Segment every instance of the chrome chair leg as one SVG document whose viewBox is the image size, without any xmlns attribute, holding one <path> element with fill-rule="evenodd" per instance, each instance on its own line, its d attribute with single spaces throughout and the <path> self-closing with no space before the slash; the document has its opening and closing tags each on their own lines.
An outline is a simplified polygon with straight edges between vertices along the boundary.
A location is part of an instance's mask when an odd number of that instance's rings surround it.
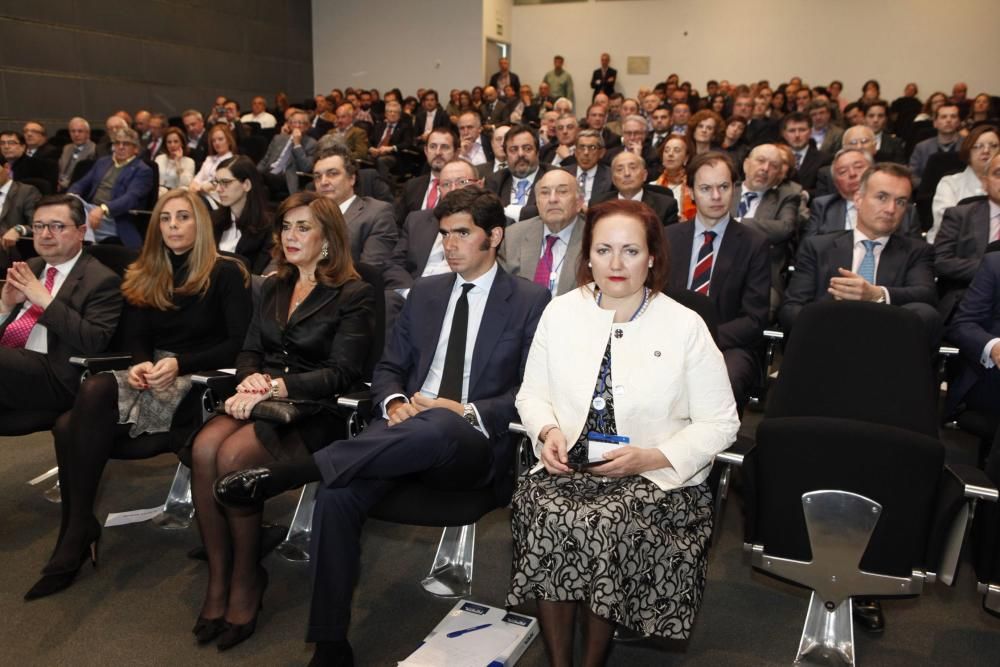
<svg viewBox="0 0 1000 667">
<path fill-rule="evenodd" d="M 471 593 L 475 540 L 475 523 L 466 526 L 444 528 L 441 537 L 433 565 L 428 575 L 421 582 L 422 587 L 430 593 L 439 597 L 450 598 L 468 597 Z"/>
<path fill-rule="evenodd" d="M 61 491 L 58 479 L 53 486 L 46 490 L 43 494 L 44 499 L 52 503 L 58 504 L 61 503 Z"/>
<path fill-rule="evenodd" d="M 180 529 L 187 528 L 190 524 L 194 514 L 194 510 L 191 492 L 191 471 L 183 463 L 179 463 L 167 497 L 160 513 L 152 518 L 152 522 L 159 527 L 165 529 Z"/>
<path fill-rule="evenodd" d="M 311 534 L 313 511 L 319 482 L 312 482 L 303 487 L 292 521 L 285 539 L 275 550 L 286 560 L 296 562 L 306 562 L 310 561 L 309 548 Z"/>
</svg>

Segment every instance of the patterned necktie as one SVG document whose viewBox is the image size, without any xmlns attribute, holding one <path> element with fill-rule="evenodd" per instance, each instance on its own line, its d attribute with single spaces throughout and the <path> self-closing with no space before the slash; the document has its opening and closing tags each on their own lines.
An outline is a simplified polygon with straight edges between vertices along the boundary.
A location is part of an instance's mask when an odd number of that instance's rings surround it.
<svg viewBox="0 0 1000 667">
<path fill-rule="evenodd" d="M 996 228 L 998 233 L 991 235 L 991 241 L 996 241 L 1000 240 L 1000 212 L 999 212 L 993 216 L 991 220 L 991 228 Z"/>
<path fill-rule="evenodd" d="M 519 205 L 524 205 L 526 202 L 526 195 L 529 183 L 527 179 L 522 179 L 517 182 L 514 197 L 514 204 Z"/>
<path fill-rule="evenodd" d="M 585 171 L 581 171 L 578 177 L 579 189 L 586 199 L 586 187 L 588 179 L 587 173 Z"/>
<path fill-rule="evenodd" d="M 438 398 L 446 398 L 461 402 L 463 398 L 462 394 L 464 374 L 465 351 L 468 328 L 469 305 L 467 294 L 474 287 L 474 283 L 463 283 L 462 288 L 462 293 L 456 303 L 448 341 L 438 394 Z"/>
<path fill-rule="evenodd" d="M 395 124 L 388 124 L 386 129 L 377 147 L 383 147 L 388 146 L 391 135 L 394 130 Z"/>
<path fill-rule="evenodd" d="M 28 340 L 31 331 L 44 310 L 36 305 L 32 305 L 23 315 L 8 326 L 0 340 L 0 346 L 12 348 L 23 348 Z M 57 272 L 56 267 L 48 267 L 44 287 L 51 294 Z"/>
<path fill-rule="evenodd" d="M 278 175 L 283 174 L 290 160 L 293 143 L 292 139 L 289 138 L 278 157 L 274 162 L 270 170 L 270 174 Z"/>
<path fill-rule="evenodd" d="M 870 240 L 862 240 L 861 242 L 865 249 L 865 253 L 859 266 L 857 273 L 870 284 L 875 285 L 875 275 L 876 267 L 874 250 L 876 246 L 880 246 L 881 242 Z"/>
<path fill-rule="evenodd" d="M 701 294 L 708 295 L 713 263 L 714 250 L 713 243 L 717 235 L 714 231 L 705 231 L 703 244 L 699 250 L 697 263 L 695 266 L 690 289 Z"/>
<path fill-rule="evenodd" d="M 804 159 L 805 151 L 795 153 L 796 159 L 796 169 L 800 168 Z"/>
<path fill-rule="evenodd" d="M 430 189 L 427 196 L 427 204 L 426 208 L 432 210 L 435 208 L 438 201 L 439 193 L 438 178 L 431 178 Z"/>
<path fill-rule="evenodd" d="M 752 204 L 758 197 L 758 193 L 749 191 L 742 194 L 737 213 L 737 217 L 741 219 L 747 215 Z"/>
<path fill-rule="evenodd" d="M 856 227 L 857 210 L 853 203 L 854 202 L 848 202 L 846 208 L 845 223 L 845 229 L 852 230 Z"/>
<path fill-rule="evenodd" d="M 546 246 L 544 251 L 537 266 L 533 281 L 549 290 L 550 280 L 554 262 L 553 253 L 553 247 L 558 238 L 556 235 L 550 234 L 546 236 Z"/>
</svg>

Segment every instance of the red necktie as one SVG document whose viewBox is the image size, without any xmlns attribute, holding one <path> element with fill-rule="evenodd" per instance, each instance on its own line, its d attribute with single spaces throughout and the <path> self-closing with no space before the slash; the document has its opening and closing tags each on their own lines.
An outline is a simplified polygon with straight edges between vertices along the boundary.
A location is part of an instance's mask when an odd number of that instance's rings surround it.
<svg viewBox="0 0 1000 667">
<path fill-rule="evenodd" d="M 426 208 L 433 210 L 437 204 L 438 198 L 438 178 L 432 178 L 430 191 L 428 192 L 427 199 L 427 204 Z"/>
<path fill-rule="evenodd" d="M 554 243 L 558 240 L 558 236 L 551 234 L 546 236 L 546 246 L 541 258 L 537 266 L 533 281 L 549 290 L 550 285 L 550 281 L 553 265 L 553 249 Z"/>
<path fill-rule="evenodd" d="M 706 295 L 709 293 L 710 281 L 713 265 L 713 243 L 717 233 L 710 231 L 705 231 L 703 244 L 700 248 L 697 261 L 691 283 L 690 290 Z"/>
<path fill-rule="evenodd" d="M 384 147 L 388 145 L 392 133 L 394 129 L 394 124 L 389 124 L 386 128 L 380 141 L 377 147 Z"/>
<path fill-rule="evenodd" d="M 3 336 L 0 340 L 0 346 L 12 348 L 24 348 L 32 329 L 44 310 L 34 304 L 21 317 L 10 324 L 6 329 Z M 51 294 L 57 272 L 56 267 L 48 267 L 44 288 Z"/>
</svg>

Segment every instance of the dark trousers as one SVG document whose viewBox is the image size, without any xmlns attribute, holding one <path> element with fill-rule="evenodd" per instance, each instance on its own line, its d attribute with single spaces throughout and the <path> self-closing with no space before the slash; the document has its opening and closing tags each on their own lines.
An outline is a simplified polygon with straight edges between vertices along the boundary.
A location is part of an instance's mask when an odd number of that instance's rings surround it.
<svg viewBox="0 0 1000 667">
<path fill-rule="evenodd" d="M 19 348 L 0 347 L 0 411 L 41 410 L 59 413 L 66 411 L 73 405 L 74 394 L 64 386 L 53 372 L 49 359 L 43 354 Z"/>
<path fill-rule="evenodd" d="M 384 420 L 375 421 L 356 439 L 336 442 L 313 455 L 323 477 L 323 487 L 317 492 L 310 545 L 313 588 L 307 642 L 346 640 L 350 617 L 351 600 L 360 565 L 360 533 L 369 511 L 404 478 L 437 487 L 457 490 L 479 488 L 490 483 L 493 476 L 492 443 L 457 414 L 444 409 L 426 411 L 396 426 L 388 427 Z"/>
<path fill-rule="evenodd" d="M 760 383 L 761 371 L 757 355 L 749 350 L 741 348 L 731 348 L 722 351 L 737 406 L 741 409 L 748 403 L 750 394 Z"/>
</svg>

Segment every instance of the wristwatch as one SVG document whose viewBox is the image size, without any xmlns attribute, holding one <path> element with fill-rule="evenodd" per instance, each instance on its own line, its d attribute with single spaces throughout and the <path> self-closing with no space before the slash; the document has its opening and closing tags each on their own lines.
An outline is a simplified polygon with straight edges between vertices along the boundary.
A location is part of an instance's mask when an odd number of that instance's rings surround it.
<svg viewBox="0 0 1000 667">
<path fill-rule="evenodd" d="M 463 405 L 463 418 L 471 425 L 477 429 L 479 426 L 479 422 L 474 409 L 472 403 L 467 403 Z"/>
<path fill-rule="evenodd" d="M 886 298 L 885 291 L 881 289 L 880 290 L 880 295 L 876 300 L 875 298 L 874 303 L 882 303 L 882 304 L 886 303 Z"/>
<path fill-rule="evenodd" d="M 279 396 L 279 385 L 278 380 L 271 379 L 270 383 L 270 387 L 271 387 L 270 391 L 269 398 L 273 399 L 277 399 Z"/>
<path fill-rule="evenodd" d="M 21 237 L 25 237 L 29 236 L 28 228 L 24 225 L 18 224 L 13 227 L 17 234 Z"/>
</svg>

